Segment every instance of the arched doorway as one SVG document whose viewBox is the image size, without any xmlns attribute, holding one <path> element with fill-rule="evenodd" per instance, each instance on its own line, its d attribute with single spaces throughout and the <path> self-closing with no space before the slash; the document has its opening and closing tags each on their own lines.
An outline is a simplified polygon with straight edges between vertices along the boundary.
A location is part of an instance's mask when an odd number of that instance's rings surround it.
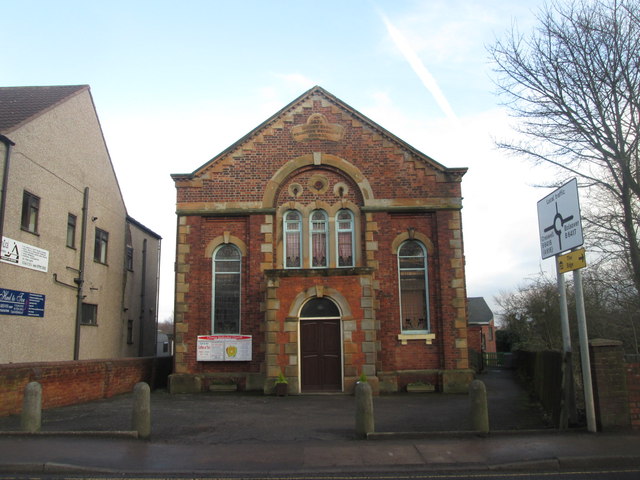
<svg viewBox="0 0 640 480">
<path fill-rule="evenodd" d="M 327 297 L 317 298 L 308 301 L 302 308 L 300 315 L 301 392 L 305 393 L 316 392 L 337 392 L 342 391 L 342 348 L 340 312 L 336 304 Z"/>
</svg>

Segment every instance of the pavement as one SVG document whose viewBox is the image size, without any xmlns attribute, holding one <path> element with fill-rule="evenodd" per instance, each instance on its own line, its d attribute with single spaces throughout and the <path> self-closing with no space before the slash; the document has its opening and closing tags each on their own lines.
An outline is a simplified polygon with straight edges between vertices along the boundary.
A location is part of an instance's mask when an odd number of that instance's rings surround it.
<svg viewBox="0 0 640 480">
<path fill-rule="evenodd" d="M 496 370 L 479 376 L 487 388 L 491 434 L 482 436 L 471 431 L 469 397 L 465 395 L 423 394 L 396 394 L 374 397 L 375 433 L 366 440 L 355 439 L 355 398 L 350 395 L 307 395 L 278 397 L 247 393 L 207 393 L 192 395 L 170 395 L 165 390 L 151 393 L 152 431 L 150 440 L 139 440 L 131 429 L 132 394 L 128 394 L 94 402 L 43 411 L 42 432 L 35 434 L 20 433 L 20 416 L 0 417 L 0 474 L 169 475 L 279 476 L 309 474 L 328 475 L 369 472 L 383 473 L 474 470 L 555 471 L 589 468 L 640 469 L 640 432 L 622 431 L 590 433 L 581 427 L 561 432 L 550 428 L 542 410 L 514 380 L 510 371 Z"/>
</svg>

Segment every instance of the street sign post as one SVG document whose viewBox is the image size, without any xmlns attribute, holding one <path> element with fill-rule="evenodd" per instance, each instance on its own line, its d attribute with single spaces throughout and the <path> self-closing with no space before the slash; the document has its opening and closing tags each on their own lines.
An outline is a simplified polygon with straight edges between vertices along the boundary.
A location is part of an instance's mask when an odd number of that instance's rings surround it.
<svg viewBox="0 0 640 480">
<path fill-rule="evenodd" d="M 560 304 L 561 324 L 563 340 L 563 385 L 565 405 L 571 401 L 569 393 L 572 385 L 571 374 L 571 345 L 564 277 L 564 273 L 573 270 L 580 345 L 580 349 L 586 412 L 588 431 L 596 432 L 595 411 L 594 406 L 585 311 L 580 268 L 586 266 L 584 250 L 571 252 L 565 255 L 560 254 L 582 246 L 584 242 L 582 228 L 578 194 L 577 179 L 572 179 L 537 203 L 539 234 L 542 259 L 556 256 L 556 266 Z M 562 427 L 567 423 L 567 412 L 562 412 Z"/>
</svg>

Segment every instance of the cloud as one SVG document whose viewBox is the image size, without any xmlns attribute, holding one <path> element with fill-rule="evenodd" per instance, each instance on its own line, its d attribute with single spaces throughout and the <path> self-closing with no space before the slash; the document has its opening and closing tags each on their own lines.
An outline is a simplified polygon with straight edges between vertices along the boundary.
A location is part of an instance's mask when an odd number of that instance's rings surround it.
<svg viewBox="0 0 640 480">
<path fill-rule="evenodd" d="M 381 13 L 380 15 L 391 38 L 396 46 L 400 51 L 422 83 L 431 94 L 440 108 L 447 118 L 455 120 L 457 117 L 451 106 L 439 86 L 436 80 L 426 67 L 418 56 L 410 43 L 400 30 L 395 27 L 385 15 Z"/>
<path fill-rule="evenodd" d="M 468 296 L 484 296 L 493 307 L 493 297 L 502 291 L 512 291 L 542 270 L 553 270 L 553 262 L 541 261 L 537 219 L 537 201 L 549 192 L 534 187 L 548 172 L 495 148 L 493 137 L 510 137 L 514 135 L 510 127 L 510 119 L 505 110 L 497 108 L 461 117 L 456 122 L 446 118 L 426 119 L 418 112 L 413 115 L 400 111 L 386 92 L 378 91 L 371 95 L 371 104 L 363 109 L 363 113 L 375 121 L 384 120 L 383 125 L 396 135 L 442 164 L 451 167 L 465 167 L 469 169 L 462 182 L 463 206 L 462 213 Z"/>
</svg>

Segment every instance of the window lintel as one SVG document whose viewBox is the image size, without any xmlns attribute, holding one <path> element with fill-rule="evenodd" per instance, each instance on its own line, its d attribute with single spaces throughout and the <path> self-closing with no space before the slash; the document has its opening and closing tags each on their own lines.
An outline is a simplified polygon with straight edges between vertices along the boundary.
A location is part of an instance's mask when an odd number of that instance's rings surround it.
<svg viewBox="0 0 640 480">
<path fill-rule="evenodd" d="M 328 276 L 343 276 L 370 275 L 376 270 L 371 267 L 340 267 L 338 268 L 305 268 L 267 269 L 264 272 L 267 277 L 305 277 Z"/>
</svg>

